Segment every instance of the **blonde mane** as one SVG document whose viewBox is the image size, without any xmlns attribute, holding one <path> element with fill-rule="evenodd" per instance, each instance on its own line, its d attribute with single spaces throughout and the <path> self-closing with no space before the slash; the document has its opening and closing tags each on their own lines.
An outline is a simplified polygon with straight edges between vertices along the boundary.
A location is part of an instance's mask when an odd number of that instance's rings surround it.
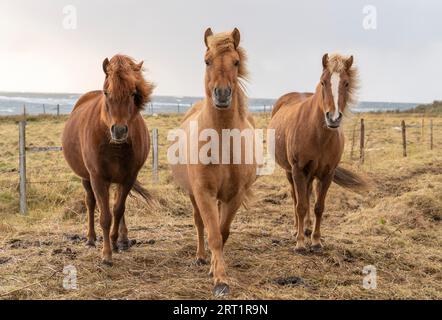
<svg viewBox="0 0 442 320">
<path fill-rule="evenodd" d="M 143 76 L 143 71 L 142 64 L 137 64 L 133 58 L 125 55 L 115 55 L 110 61 L 106 69 L 107 75 L 104 88 L 112 93 L 112 97 L 117 101 L 121 101 L 132 95 L 136 90 L 135 97 L 135 104 L 140 110 L 144 108 L 145 104 L 149 102 L 154 86 L 151 82 L 146 81 Z"/>
<path fill-rule="evenodd" d="M 339 73 L 346 72 L 349 77 L 348 100 L 348 104 L 350 108 L 357 104 L 358 100 L 357 92 L 359 88 L 359 76 L 358 69 L 354 65 L 348 70 L 346 70 L 346 61 L 351 57 L 344 56 L 337 53 L 329 55 L 328 61 L 327 68 L 330 73 Z"/>
<path fill-rule="evenodd" d="M 246 83 L 248 79 L 249 74 L 247 68 L 247 55 L 245 50 L 240 46 L 235 49 L 234 39 L 233 38 L 231 32 L 224 32 L 222 33 L 214 34 L 208 37 L 208 51 L 215 56 L 217 56 L 236 51 L 238 53 L 240 62 L 238 72 L 239 84 L 238 88 L 240 98 L 240 102 L 239 110 L 241 117 L 245 118 L 247 111 L 247 106 Z"/>
</svg>

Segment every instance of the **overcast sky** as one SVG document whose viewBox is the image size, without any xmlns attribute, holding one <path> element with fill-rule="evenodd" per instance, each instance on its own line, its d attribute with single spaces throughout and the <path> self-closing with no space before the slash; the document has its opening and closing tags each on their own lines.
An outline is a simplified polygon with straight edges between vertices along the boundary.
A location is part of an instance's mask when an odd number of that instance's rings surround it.
<svg viewBox="0 0 442 320">
<path fill-rule="evenodd" d="M 248 93 L 251 97 L 276 98 L 290 91 L 312 91 L 319 79 L 321 71 L 321 59 L 324 53 L 337 51 L 354 55 L 362 79 L 361 100 L 403 102 L 425 102 L 442 98 L 442 0 L 413 1 L 409 0 L 310 0 L 298 1 L 276 0 L 163 0 L 159 1 L 119 0 L 0 0 L 0 91 L 65 92 L 82 92 L 102 88 L 103 76 L 101 65 L 103 59 L 118 53 L 125 53 L 145 62 L 147 77 L 157 83 L 156 95 L 203 95 L 204 61 L 203 33 L 209 25 L 216 32 L 239 28 L 242 36 L 242 45 L 248 51 L 251 76 Z M 377 11 L 377 30 L 366 30 L 363 26 L 364 15 L 363 8 L 367 5 L 374 5 Z M 77 29 L 65 29 L 63 23 L 66 17 L 62 9 L 71 4 L 76 8 L 78 20 Z"/>
</svg>

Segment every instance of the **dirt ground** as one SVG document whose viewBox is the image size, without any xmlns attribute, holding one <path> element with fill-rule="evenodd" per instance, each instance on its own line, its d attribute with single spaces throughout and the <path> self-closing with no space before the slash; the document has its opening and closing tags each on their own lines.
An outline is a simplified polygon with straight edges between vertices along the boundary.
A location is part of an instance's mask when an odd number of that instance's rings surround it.
<svg viewBox="0 0 442 320">
<path fill-rule="evenodd" d="M 359 116 L 348 120 L 345 129 L 348 140 L 342 165 L 370 178 L 374 184 L 372 190 L 363 195 L 358 195 L 333 185 L 328 196 L 322 232 L 325 247 L 323 253 L 294 254 L 293 206 L 285 176 L 279 168 L 272 176 L 261 177 L 254 186 L 255 197 L 248 210 L 241 208 L 233 224 L 231 236 L 226 246 L 225 255 L 233 299 L 442 299 L 442 118 L 433 118 L 434 150 L 429 149 L 429 118 L 425 118 L 424 127 L 421 131 L 422 115 L 396 114 L 364 114 L 366 125 L 366 162 L 358 166 L 358 129 L 354 134 L 355 148 L 351 157 L 353 129 L 357 127 Z M 114 255 L 114 267 L 107 267 L 100 264 L 101 241 L 95 249 L 87 249 L 84 244 L 86 229 L 81 182 L 70 172 L 60 152 L 28 154 L 28 197 L 29 215 L 25 217 L 18 215 L 18 127 L 14 118 L 0 118 L 0 299 L 212 299 L 212 281 L 208 275 L 209 267 L 194 264 L 196 240 L 190 201 L 173 183 L 166 160 L 167 131 L 178 126 L 180 115 L 145 117 L 150 128 L 158 128 L 160 133 L 160 182 L 152 184 L 151 159 L 142 172 L 139 180 L 155 194 L 159 205 L 151 211 L 139 199 L 130 199 L 126 213 L 130 237 L 134 243 L 130 251 Z M 27 133 L 27 146 L 59 146 L 64 117 L 36 117 L 28 120 Z M 371 265 L 376 268 L 377 289 L 365 289 L 363 268 Z M 67 266 L 73 266 L 77 276 L 77 290 L 66 290 L 63 285 Z M 404 119 L 407 125 L 408 157 L 402 157 L 400 123 Z M 266 128 L 268 115 L 256 115 L 260 128 Z M 101 233 L 98 223 L 97 232 Z"/>
</svg>

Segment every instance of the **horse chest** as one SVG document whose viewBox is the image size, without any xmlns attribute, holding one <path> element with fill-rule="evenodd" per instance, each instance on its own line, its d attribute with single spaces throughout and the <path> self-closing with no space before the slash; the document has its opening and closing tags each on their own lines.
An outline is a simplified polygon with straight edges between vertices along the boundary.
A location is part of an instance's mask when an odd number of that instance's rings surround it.
<svg viewBox="0 0 442 320">
<path fill-rule="evenodd" d="M 113 182 L 119 182 L 125 180 L 125 178 L 133 173 L 134 158 L 134 154 L 132 148 L 128 145 L 109 145 L 104 147 L 100 151 L 99 158 L 99 162 L 102 169 L 105 175 Z"/>
</svg>

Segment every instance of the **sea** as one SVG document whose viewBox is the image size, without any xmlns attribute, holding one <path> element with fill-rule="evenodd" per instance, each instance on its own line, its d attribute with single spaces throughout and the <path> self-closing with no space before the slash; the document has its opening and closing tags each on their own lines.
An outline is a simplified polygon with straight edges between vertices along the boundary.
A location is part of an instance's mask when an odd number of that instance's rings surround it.
<svg viewBox="0 0 442 320">
<path fill-rule="evenodd" d="M 32 93 L 0 92 L 0 116 L 22 115 L 25 109 L 28 115 L 50 114 L 69 114 L 72 110 L 74 105 L 81 95 L 68 93 Z M 156 96 L 152 100 L 146 107 L 144 113 L 149 114 L 176 113 L 181 113 L 185 112 L 191 107 L 193 103 L 202 99 L 201 97 Z M 370 112 L 403 111 L 412 109 L 418 105 L 418 103 L 371 102 L 363 101 L 351 109 L 356 113 Z M 255 98 L 249 98 L 249 110 L 253 112 L 270 112 L 276 99 Z"/>
</svg>

